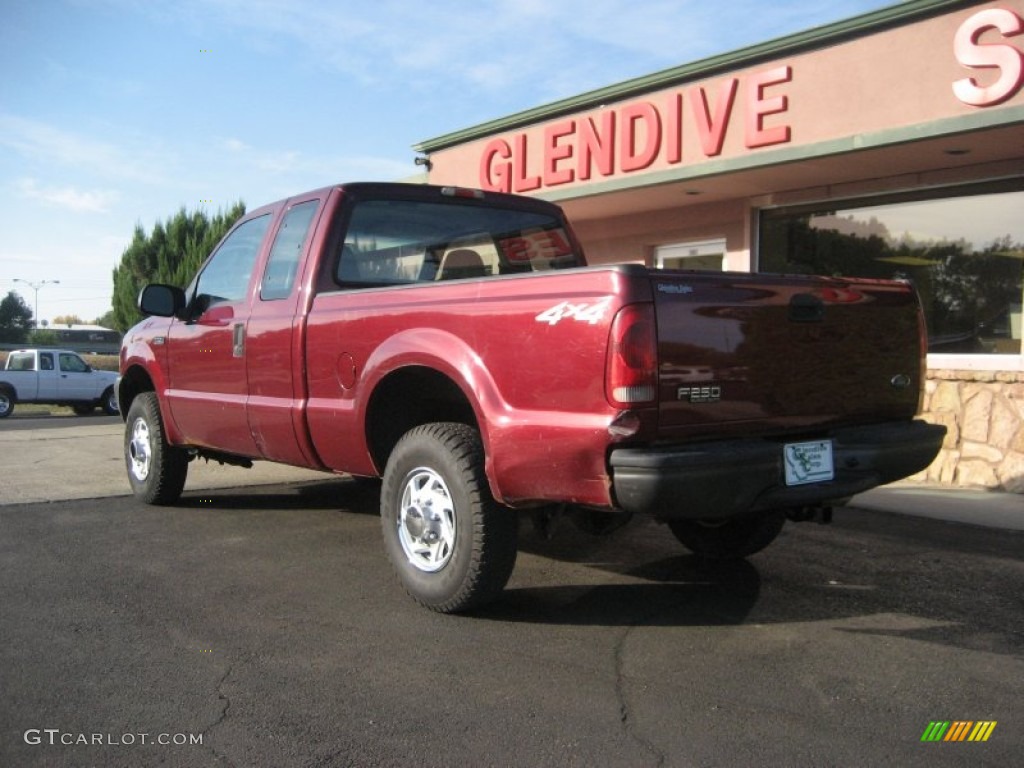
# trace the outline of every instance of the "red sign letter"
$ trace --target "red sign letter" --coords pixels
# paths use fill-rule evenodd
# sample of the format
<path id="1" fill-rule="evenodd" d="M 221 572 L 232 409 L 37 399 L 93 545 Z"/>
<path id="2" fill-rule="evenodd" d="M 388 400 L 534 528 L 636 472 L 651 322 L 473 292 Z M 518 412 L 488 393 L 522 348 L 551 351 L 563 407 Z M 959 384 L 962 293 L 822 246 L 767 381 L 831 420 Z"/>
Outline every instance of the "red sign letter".
<path id="1" fill-rule="evenodd" d="M 543 175 L 544 185 L 549 187 L 572 182 L 574 178 L 574 171 L 570 168 L 559 170 L 558 165 L 560 160 L 571 158 L 573 153 L 573 145 L 559 145 L 559 138 L 572 135 L 575 131 L 575 120 L 568 120 L 548 126 L 545 130 L 544 160 Z"/>
<path id="2" fill-rule="evenodd" d="M 707 102 L 707 96 L 703 87 L 690 91 L 690 95 L 699 135 L 705 155 L 709 157 L 716 156 L 721 153 L 734 99 L 738 84 L 738 80 L 734 78 L 722 83 L 719 89 L 719 95 L 714 118 L 712 118 L 710 108 Z"/>
<path id="3" fill-rule="evenodd" d="M 647 167 L 653 162 L 659 151 L 661 140 L 661 123 L 659 114 L 650 102 L 640 102 L 625 106 L 620 113 L 621 140 L 620 155 L 620 169 L 624 172 L 639 170 Z M 641 122 L 645 127 L 646 141 L 642 150 L 637 149 L 638 129 Z"/>
<path id="4" fill-rule="evenodd" d="M 965 104 L 982 107 L 996 105 L 1012 97 L 1019 91 L 1024 80 L 1024 53 L 1009 44 L 982 44 L 979 39 L 989 29 L 995 28 L 1006 37 L 1013 37 L 1024 31 L 1024 21 L 1010 10 L 989 8 L 973 15 L 961 25 L 954 38 L 954 54 L 962 65 L 969 68 L 991 68 L 1000 71 L 997 80 L 988 86 L 980 86 L 974 78 L 964 78 L 953 83 L 953 90 L 957 98 Z"/>
<path id="5" fill-rule="evenodd" d="M 614 171 L 614 161 L 615 115 L 614 111 L 609 110 L 601 115 L 601 128 L 599 132 L 592 117 L 581 120 L 578 135 L 579 153 L 577 166 L 579 179 L 586 180 L 591 178 L 593 159 L 597 160 L 597 172 L 603 176 L 610 176 Z"/>
<path id="6" fill-rule="evenodd" d="M 674 93 L 669 98 L 666 118 L 665 155 L 666 163 L 675 164 L 682 162 L 682 120 L 683 98 L 681 93 Z"/>
<path id="7" fill-rule="evenodd" d="M 514 190 L 519 194 L 540 188 L 541 180 L 539 176 L 527 176 L 528 164 L 528 156 L 527 152 L 528 142 L 526 133 L 515 136 L 515 153 L 517 157 L 514 164 L 515 178 Z"/>
<path id="8" fill-rule="evenodd" d="M 792 78 L 792 71 L 790 66 L 783 66 L 751 76 L 749 83 L 747 96 L 746 147 L 750 149 L 770 145 L 790 142 L 790 127 L 786 125 L 778 126 L 768 129 L 763 128 L 765 116 L 786 112 L 788 108 L 788 100 L 785 94 L 769 98 L 764 98 L 764 90 L 773 85 L 790 82 Z"/>
<path id="9" fill-rule="evenodd" d="M 511 149 L 506 141 L 497 138 L 487 144 L 481 157 L 480 172 L 480 185 L 482 189 L 489 191 L 511 193 Z M 501 158 L 501 162 L 495 163 L 495 157 Z"/>

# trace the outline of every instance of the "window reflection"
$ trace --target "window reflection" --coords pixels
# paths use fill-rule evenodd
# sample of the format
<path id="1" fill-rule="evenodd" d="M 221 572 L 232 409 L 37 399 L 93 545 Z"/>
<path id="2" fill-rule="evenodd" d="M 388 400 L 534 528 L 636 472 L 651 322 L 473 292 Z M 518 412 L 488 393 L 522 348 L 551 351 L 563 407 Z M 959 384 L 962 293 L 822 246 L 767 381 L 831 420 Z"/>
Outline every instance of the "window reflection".
<path id="1" fill-rule="evenodd" d="M 831 210 L 814 209 L 766 211 L 762 214 L 760 260 L 761 271 L 912 280 L 921 295 L 929 330 L 930 353 L 1020 354 L 1022 302 L 1024 288 L 1024 191 L 1014 191 L 868 205 L 852 205 Z"/>

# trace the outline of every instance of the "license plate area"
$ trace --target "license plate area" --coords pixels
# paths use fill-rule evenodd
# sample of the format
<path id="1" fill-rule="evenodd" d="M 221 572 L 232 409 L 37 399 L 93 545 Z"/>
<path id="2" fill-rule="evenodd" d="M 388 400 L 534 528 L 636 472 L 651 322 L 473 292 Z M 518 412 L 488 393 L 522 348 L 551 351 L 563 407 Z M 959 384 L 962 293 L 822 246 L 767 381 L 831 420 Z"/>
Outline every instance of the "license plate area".
<path id="1" fill-rule="evenodd" d="M 784 456 L 785 482 L 787 487 L 834 480 L 833 447 L 831 439 L 817 441 L 785 444 L 783 448 Z"/>

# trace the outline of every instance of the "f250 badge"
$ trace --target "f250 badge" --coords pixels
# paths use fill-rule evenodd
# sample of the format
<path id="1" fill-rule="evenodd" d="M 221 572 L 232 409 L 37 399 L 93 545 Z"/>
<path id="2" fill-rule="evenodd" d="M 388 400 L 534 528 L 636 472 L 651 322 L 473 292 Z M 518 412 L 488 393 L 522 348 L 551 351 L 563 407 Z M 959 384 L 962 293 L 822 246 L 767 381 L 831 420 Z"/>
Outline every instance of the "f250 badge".
<path id="1" fill-rule="evenodd" d="M 706 386 L 682 386 L 677 389 L 677 400 L 689 402 L 693 404 L 701 404 L 719 402 L 721 398 L 721 385 L 708 385 Z"/>

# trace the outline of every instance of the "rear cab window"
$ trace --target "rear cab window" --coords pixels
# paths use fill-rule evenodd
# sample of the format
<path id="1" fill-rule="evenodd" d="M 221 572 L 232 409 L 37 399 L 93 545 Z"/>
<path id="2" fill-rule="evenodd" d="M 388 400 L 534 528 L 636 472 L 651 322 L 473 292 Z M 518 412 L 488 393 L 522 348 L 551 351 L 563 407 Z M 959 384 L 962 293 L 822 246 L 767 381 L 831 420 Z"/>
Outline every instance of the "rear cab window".
<path id="1" fill-rule="evenodd" d="M 36 366 L 35 353 L 31 352 L 25 353 L 12 353 L 9 358 L 7 365 L 7 370 L 14 371 L 36 371 Z"/>
<path id="2" fill-rule="evenodd" d="M 549 212 L 502 207 L 499 201 L 454 198 L 435 201 L 397 199 L 361 200 L 354 203 L 343 238 L 332 261 L 334 285 L 341 288 L 376 287 L 516 274 L 575 267 L 582 264 L 573 239 L 558 215 Z"/>

